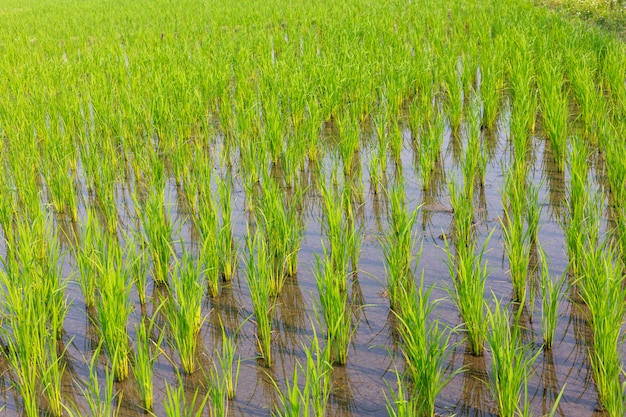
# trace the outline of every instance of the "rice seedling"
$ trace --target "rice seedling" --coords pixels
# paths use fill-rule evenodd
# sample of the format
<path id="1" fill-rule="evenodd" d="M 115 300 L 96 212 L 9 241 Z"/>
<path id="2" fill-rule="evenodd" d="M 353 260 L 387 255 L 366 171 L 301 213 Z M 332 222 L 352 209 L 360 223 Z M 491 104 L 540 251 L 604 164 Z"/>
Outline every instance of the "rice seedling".
<path id="1" fill-rule="evenodd" d="M 42 343 L 46 331 L 45 316 L 41 310 L 41 304 L 34 291 L 29 292 L 30 288 L 17 285 L 5 272 L 0 270 L 0 277 L 2 281 L 3 309 L 6 316 L 6 327 L 2 327 L 3 338 L 7 344 L 6 356 L 14 376 L 13 383 L 22 400 L 22 406 L 27 416 L 39 416 L 39 380 L 41 373 L 40 366 L 45 355 Z"/>
<path id="2" fill-rule="evenodd" d="M 391 399 L 385 394 L 386 402 L 386 408 L 387 412 L 390 417 L 412 417 L 418 415 L 417 410 L 419 406 L 418 397 L 415 397 L 410 394 L 410 389 L 405 382 L 403 376 L 399 371 L 395 370 L 395 372 L 397 383 L 397 390 L 388 389 L 392 392 L 390 393 Z"/>
<path id="3" fill-rule="evenodd" d="M 541 270 L 540 268 L 541 279 L 542 313 L 541 321 L 544 345 L 544 349 L 548 350 L 552 349 L 554 339 L 554 335 L 559 317 L 559 309 L 560 303 L 564 296 L 565 274 L 555 281 L 552 278 L 549 269 L 547 256 L 542 248 L 539 248 Z"/>
<path id="4" fill-rule="evenodd" d="M 235 335 L 227 335 L 224 325 L 220 320 L 221 332 L 222 330 L 221 349 L 216 351 L 218 367 L 216 363 L 214 371 L 215 375 L 214 380 L 223 381 L 224 389 L 228 400 L 235 398 L 236 393 L 241 362 L 241 358 L 239 356 L 235 362 L 235 357 L 237 349 L 237 345 L 235 339 Z"/>
<path id="5" fill-rule="evenodd" d="M 93 355 L 89 363 L 89 378 L 86 384 L 81 381 L 76 381 L 82 393 L 86 403 L 89 415 L 96 417 L 116 417 L 119 413 L 121 402 L 121 393 L 115 391 L 114 378 L 114 372 L 108 368 L 104 369 L 105 380 L 102 388 L 98 374 L 98 359 L 104 342 L 101 342 L 93 353 Z M 117 401 L 117 407 L 114 406 Z M 79 411 L 76 415 L 80 415 Z"/>
<path id="6" fill-rule="evenodd" d="M 217 378 L 210 386 L 207 394 L 209 398 L 210 410 L 210 415 L 217 417 L 224 417 L 228 416 L 228 407 L 229 401 L 227 384 L 229 383 L 226 380 Z"/>
<path id="7" fill-rule="evenodd" d="M 326 330 L 326 337 L 330 352 L 330 363 L 338 365 L 345 365 L 347 361 L 348 352 L 352 337 L 356 330 L 349 312 L 347 303 L 348 299 L 347 291 L 341 288 L 343 282 L 345 282 L 345 278 L 341 276 L 342 271 L 337 271 L 333 264 L 331 256 L 327 252 L 323 260 L 317 259 L 314 273 L 317 284 L 319 297 L 319 308 L 321 312 L 315 311 L 319 319 L 323 319 L 324 326 Z"/>
<path id="8" fill-rule="evenodd" d="M 483 104 L 482 125 L 489 129 L 494 128 L 501 99 L 501 93 L 504 87 L 504 74 L 503 61 L 499 55 L 500 51 L 503 49 L 499 42 L 493 44 L 485 50 L 481 57 L 480 71 L 481 75 L 480 94 Z"/>
<path id="9" fill-rule="evenodd" d="M 272 336 L 273 314 L 276 304 L 276 297 L 272 296 L 272 282 L 276 280 L 273 276 L 275 272 L 270 254 L 265 241 L 258 230 L 252 235 L 248 231 L 248 243 L 247 241 L 249 255 L 246 264 L 247 271 L 246 278 L 248 285 L 252 302 L 257 331 L 256 337 L 259 350 L 261 356 L 264 360 L 267 367 L 272 367 L 272 359 L 271 344 Z"/>
<path id="10" fill-rule="evenodd" d="M 530 250 L 531 246 L 529 233 L 525 228 L 521 211 L 523 206 L 518 203 L 512 204 L 511 210 L 505 210 L 505 218 L 500 220 L 502 226 L 504 243 L 505 248 L 509 262 L 509 271 L 513 287 L 513 299 L 521 304 L 525 303 L 527 291 L 527 281 L 530 262 Z"/>
<path id="11" fill-rule="evenodd" d="M 126 238 L 125 255 L 125 263 L 131 280 L 135 285 L 141 306 L 145 306 L 147 299 L 149 262 L 145 242 L 143 242 L 141 237 L 134 234 Z M 90 279 L 86 277 L 83 279 Z"/>
<path id="12" fill-rule="evenodd" d="M 198 344 L 198 335 L 205 319 L 202 314 L 202 301 L 205 289 L 205 285 L 197 263 L 188 253 L 184 253 L 174 268 L 171 281 L 171 294 L 168 300 L 164 301 L 165 314 L 170 330 L 170 342 L 175 348 L 180 358 L 183 370 L 187 374 L 193 373 L 196 367 L 196 362 L 195 358 Z"/>
<path id="13" fill-rule="evenodd" d="M 465 324 L 464 326 L 470 350 L 475 356 L 483 355 L 485 338 L 487 333 L 487 323 L 485 314 L 484 295 L 486 279 L 488 274 L 487 269 L 487 263 L 483 259 L 487 244 L 493 233 L 493 229 L 488 236 L 480 252 L 476 253 L 472 243 L 469 249 L 457 245 L 455 254 L 450 247 L 447 239 L 445 240 L 447 257 L 447 264 L 454 288 L 449 290 L 453 300 L 459 310 Z"/>
<path id="14" fill-rule="evenodd" d="M 308 416 L 321 417 L 325 416 L 330 395 L 330 374 L 332 367 L 329 361 L 329 352 L 327 348 L 321 349 L 315 326 L 313 326 L 313 335 L 310 346 L 303 345 L 306 360 L 303 365 L 300 361 L 296 362 L 291 382 L 287 379 L 284 391 L 273 381 L 278 392 L 281 409 L 273 410 L 272 414 L 276 416 Z M 305 380 L 301 388 L 299 381 L 300 372 L 304 375 Z"/>
<path id="15" fill-rule="evenodd" d="M 527 387 L 532 367 L 540 352 L 532 352 L 530 346 L 522 344 L 518 326 L 511 326 L 511 317 L 499 300 L 494 297 L 494 309 L 488 308 L 486 318 L 492 330 L 486 334 L 486 340 L 493 357 L 492 373 L 489 385 L 494 397 L 500 415 L 513 417 L 520 415 L 529 415 L 528 391 Z"/>
<path id="16" fill-rule="evenodd" d="M 177 387 L 172 387 L 166 380 L 165 386 L 164 409 L 168 417 L 199 417 L 203 414 L 206 405 L 209 399 L 209 393 L 199 398 L 199 388 L 195 390 L 192 398 L 188 401 L 183 379 L 179 373 L 178 376 Z"/>
<path id="17" fill-rule="evenodd" d="M 207 282 L 207 292 L 210 297 L 216 297 L 219 293 L 220 280 L 221 276 L 220 270 L 222 258 L 222 254 L 220 244 L 226 243 L 226 237 L 221 234 L 228 232 L 218 226 L 218 218 L 214 202 L 210 195 L 200 197 L 200 206 L 196 220 L 196 226 L 200 229 L 201 241 L 198 261 Z"/>
<path id="18" fill-rule="evenodd" d="M 473 188 L 464 188 L 464 190 L 459 190 L 460 186 L 454 181 L 450 181 L 448 184 L 450 202 L 453 210 L 454 232 L 454 240 L 457 251 L 473 250 L 474 245 L 473 226 L 474 221 L 473 204 L 472 195 L 473 197 Z M 464 192 L 469 192 L 470 195 L 464 194 Z"/>
<path id="19" fill-rule="evenodd" d="M 621 330 L 626 310 L 626 295 L 623 289 L 625 279 L 616 261 L 616 255 L 614 249 L 605 244 L 592 244 L 582 254 L 582 274 L 578 284 L 580 288 L 582 298 L 588 308 L 588 315 L 593 331 L 593 349 L 590 353 L 591 364 L 600 402 L 610 416 L 620 416 L 624 414 L 626 405 L 626 388 L 621 379 L 625 371 L 620 359 L 620 344 L 623 339 Z"/>
<path id="20" fill-rule="evenodd" d="M 411 399 L 412 409 L 416 416 L 435 416 L 435 401 L 437 396 L 455 376 L 463 372 L 464 368 L 458 368 L 447 374 L 447 362 L 452 352 L 450 339 L 453 331 L 443 327 L 437 320 L 427 323 L 438 301 L 430 301 L 433 287 L 424 290 L 424 278 L 423 273 L 420 284 L 417 288 L 413 280 L 410 285 L 400 289 L 400 312 L 396 313 L 399 326 L 399 332 L 402 338 L 402 349 L 407 369 L 406 373 L 412 383 L 409 393 Z M 401 390 L 398 395 L 402 395 Z"/>
<path id="21" fill-rule="evenodd" d="M 268 259 L 274 269 L 272 276 L 272 296 L 279 294 L 285 281 L 286 276 L 295 274 L 297 267 L 297 256 L 301 245 L 303 230 L 302 222 L 298 213 L 297 204 L 293 202 L 286 205 L 283 201 L 283 194 L 273 180 L 268 178 L 263 189 L 263 193 L 257 209 L 257 217 L 259 224 L 267 243 L 266 248 L 269 252 Z"/>
<path id="22" fill-rule="evenodd" d="M 422 188 L 425 190 L 430 189 L 432 176 L 440 157 L 441 148 L 443 140 L 445 127 L 445 119 L 441 113 L 437 112 L 433 121 L 427 121 L 423 126 L 420 137 L 419 149 L 419 171 L 422 182 Z"/>
<path id="23" fill-rule="evenodd" d="M 99 241 L 96 249 L 98 256 L 95 267 L 98 277 L 98 294 L 95 305 L 101 333 L 104 343 L 104 348 L 111 362 L 116 381 L 124 381 L 129 374 L 131 347 L 126 327 L 133 307 L 130 301 L 131 283 L 130 278 L 123 264 L 123 255 L 119 244 L 116 239 L 108 237 Z"/>
<path id="24" fill-rule="evenodd" d="M 135 325 L 136 340 L 136 352 L 134 358 L 133 374 L 134 374 L 140 396 L 145 410 L 150 411 L 153 409 L 154 403 L 153 380 L 154 376 L 154 367 L 160 353 L 161 345 L 165 332 L 161 331 L 156 340 L 153 340 L 151 335 L 155 329 L 155 318 L 161 308 L 165 304 L 161 304 L 153 314 L 152 318 L 146 320 L 142 320 L 139 325 Z"/>
<path id="25" fill-rule="evenodd" d="M 545 60 L 537 81 L 541 99 L 541 107 L 544 127 L 557 163 L 558 170 L 564 171 L 565 165 L 565 161 L 567 149 L 569 106 L 569 99 L 563 87 L 564 80 L 561 68 L 556 64 L 550 64 Z"/>
<path id="26" fill-rule="evenodd" d="M 171 240 L 172 228 L 164 206 L 165 199 L 164 194 L 164 184 L 162 189 L 152 188 L 148 197 L 144 204 L 140 204 L 134 195 L 136 211 L 136 215 L 140 219 L 144 235 L 144 240 L 147 244 L 152 262 L 154 282 L 159 285 L 167 284 L 171 259 L 173 250 Z"/>
<path id="27" fill-rule="evenodd" d="M 233 205 L 232 202 L 232 178 L 228 177 L 218 180 L 218 192 L 220 197 L 221 215 L 222 219 L 221 226 L 218 233 L 218 253 L 220 254 L 219 263 L 220 265 L 219 270 L 225 281 L 230 281 L 233 277 L 237 268 L 238 260 L 238 256 L 236 244 L 234 240 L 232 226 L 231 222 Z"/>
<path id="28" fill-rule="evenodd" d="M 389 193 L 389 197 L 391 205 L 391 213 L 387 235 L 382 239 L 381 244 L 385 258 L 385 264 L 387 275 L 387 290 L 391 309 L 396 310 L 400 307 L 401 295 L 413 282 L 415 277 L 414 270 L 414 263 L 419 262 L 421 251 L 415 251 L 416 245 L 416 238 L 413 230 L 418 208 L 411 213 L 407 211 L 405 204 L 405 189 L 403 181 L 399 180 L 392 187 Z"/>

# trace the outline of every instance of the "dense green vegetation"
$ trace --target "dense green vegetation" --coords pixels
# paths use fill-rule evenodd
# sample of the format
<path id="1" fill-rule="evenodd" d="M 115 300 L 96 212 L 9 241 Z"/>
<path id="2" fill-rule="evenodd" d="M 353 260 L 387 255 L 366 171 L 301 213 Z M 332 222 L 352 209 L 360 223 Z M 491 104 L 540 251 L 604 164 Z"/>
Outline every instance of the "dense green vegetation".
<path id="1" fill-rule="evenodd" d="M 55 416 L 155 412 L 155 415 L 197 415 L 205 404 L 213 414 L 244 413 L 238 375 L 245 361 L 272 389 L 252 406 L 277 415 L 323 415 L 331 408 L 359 416 L 367 407 L 350 407 L 335 398 L 349 390 L 339 375 L 374 345 L 359 339 L 372 328 L 364 312 L 373 305 L 387 309 L 391 336 L 384 347 L 397 372 L 375 374 L 389 385 L 374 395 L 384 403 L 373 414 L 433 416 L 437 411 L 463 413 L 464 407 L 497 408 L 502 415 L 556 414 L 561 398 L 572 404 L 582 398 L 608 415 L 622 417 L 626 402 L 624 324 L 626 309 L 626 46 L 611 35 L 562 18 L 530 1 L 347 0 L 0 0 L 0 339 L 7 383 L 15 398 L 6 404 L 8 412 Z M 568 395 L 568 384 L 558 380 L 553 397 L 528 394 L 540 361 L 558 353 L 558 343 L 574 332 L 596 390 Z M 492 395 L 455 408 L 448 399 L 437 402 L 450 383 L 475 370 L 458 364 L 455 355 L 485 356 L 491 365 L 484 380 Z M 589 337 L 559 326 L 559 306 L 586 319 Z M 438 213 L 449 228 L 439 240 L 426 232 L 437 204 L 451 208 Z M 287 303 L 301 320 L 290 328 L 283 313 Z M 290 332 L 306 336 L 289 347 L 281 341 Z M 360 284 L 367 281 L 378 289 L 364 298 Z M 501 247 L 502 261 L 489 258 L 489 248 Z M 425 269 L 438 261 L 444 273 L 432 274 Z M 498 196 L 487 204 L 485 195 L 495 185 Z M 558 232 L 542 236 L 542 226 L 557 226 Z M 533 324 L 533 312 L 541 306 L 541 319 Z M 360 363 L 366 376 L 375 363 Z M 91 331 L 69 324 L 82 320 Z"/>

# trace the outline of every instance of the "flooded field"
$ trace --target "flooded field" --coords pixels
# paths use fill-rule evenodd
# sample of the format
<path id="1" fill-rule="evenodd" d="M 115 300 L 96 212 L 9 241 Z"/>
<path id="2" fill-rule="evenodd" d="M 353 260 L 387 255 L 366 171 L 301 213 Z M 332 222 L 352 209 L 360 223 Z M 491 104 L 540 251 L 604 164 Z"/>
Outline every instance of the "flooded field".
<path id="1" fill-rule="evenodd" d="M 328 2 L 170 2 L 14 2 L 0 0 L 0 50 L 6 59 L 0 66 L 0 159 L 0 257 L 0 404 L 3 415 L 143 415 L 316 416 L 623 416 L 626 405 L 625 285 L 626 251 L 626 144 L 626 47 L 607 35 L 582 29 L 526 2 L 348 1 L 341 5 Z"/>

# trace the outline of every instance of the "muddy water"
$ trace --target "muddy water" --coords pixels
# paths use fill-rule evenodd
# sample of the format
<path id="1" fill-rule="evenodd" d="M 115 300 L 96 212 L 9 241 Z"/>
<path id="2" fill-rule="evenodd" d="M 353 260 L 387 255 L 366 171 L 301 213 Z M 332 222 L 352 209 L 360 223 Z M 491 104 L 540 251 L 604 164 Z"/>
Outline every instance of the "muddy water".
<path id="1" fill-rule="evenodd" d="M 273 344 L 274 366 L 268 369 L 258 359 L 251 303 L 241 264 L 238 278 L 223 286 L 219 297 L 205 300 L 206 321 L 199 338 L 198 360 L 201 370 L 183 379 L 190 400 L 197 388 L 202 395 L 206 392 L 207 376 L 221 340 L 220 321 L 232 333 L 237 329 L 238 354 L 242 360 L 237 396 L 229 405 L 230 416 L 268 416 L 279 403 L 275 390 L 292 377 L 295 360 L 304 359 L 303 348 L 311 335 L 317 289 L 313 274 L 315 256 L 322 253 L 321 208 L 315 187 L 310 187 L 304 203 L 306 227 L 297 276 L 289 278 L 279 298 L 275 314 L 275 331 Z M 328 416 L 387 416 L 385 394 L 396 387 L 394 370 L 404 369 L 393 316 L 389 311 L 385 290 L 386 277 L 379 240 L 387 228 L 387 202 L 382 195 L 371 193 L 367 173 L 367 155 L 362 155 L 361 162 L 364 178 L 365 200 L 357 215 L 364 235 L 358 273 L 351 278 L 350 297 L 354 321 L 357 326 L 346 366 L 334 368 L 332 375 L 333 388 Z M 539 355 L 529 382 L 530 401 L 535 415 L 547 414 L 563 386 L 565 390 L 557 416 L 601 416 L 588 359 L 591 336 L 580 301 L 568 298 L 562 304 L 554 349 Z M 439 320 L 452 326 L 462 324 L 458 313 L 446 291 L 452 284 L 447 268 L 441 235 L 451 229 L 452 214 L 446 191 L 446 179 L 459 178 L 457 160 L 458 152 L 453 135 L 447 130 L 441 160 L 430 192 L 423 192 L 413 167 L 414 153 L 410 144 L 411 135 L 407 128 L 400 167 L 390 162 L 387 177 L 390 182 L 396 174 L 405 176 L 409 210 L 421 205 L 416 228 L 423 246 L 419 269 L 423 268 L 426 285 L 437 285 L 432 297 L 442 300 L 435 311 Z M 510 300 L 512 289 L 507 273 L 508 264 L 502 246 L 499 218 L 502 214 L 501 192 L 510 150 L 504 122 L 497 131 L 485 133 L 492 149 L 485 185 L 476 189 L 476 228 L 481 244 L 493 229 L 486 257 L 489 273 L 485 296 Z M 567 263 L 563 234 L 558 222 L 568 174 L 558 174 L 544 139 L 535 136 L 531 171 L 534 181 L 541 184 L 540 199 L 543 203 L 539 239 L 551 262 L 553 275 L 562 275 Z M 459 342 L 451 356 L 449 369 L 465 367 L 468 371 L 455 377 L 438 398 L 436 411 L 442 415 L 475 416 L 496 416 L 494 402 L 486 383 L 490 366 L 490 353 L 480 358 L 467 354 L 465 344 Z M 66 398 L 85 410 L 79 381 L 88 380 L 88 363 L 98 343 L 98 331 L 94 323 L 95 311 L 85 311 L 79 287 L 71 280 L 67 292 L 71 303 L 61 348 L 66 348 Z M 159 357 L 155 371 L 155 415 L 164 415 L 165 382 L 176 384 L 175 366 L 178 362 L 174 350 L 164 343 L 164 354 Z M 179 206 L 175 181 L 169 180 L 167 194 L 172 219 L 180 225 L 180 236 L 186 247 L 194 247 L 196 234 L 186 219 L 184 207 Z M 5 404 L 4 415 L 19 415 L 21 406 L 6 363 L 0 363 L 0 402 Z M 129 381 L 115 385 L 120 394 L 120 414 L 124 416 L 143 415 L 132 375 Z M 249 215 L 243 208 L 245 196 L 235 171 L 234 202 L 235 231 L 241 247 Z M 523 314 L 526 340 L 539 350 L 541 343 L 540 309 Z M 125 186 L 119 186 L 118 199 L 122 222 L 132 226 L 132 201 Z M 157 308 L 154 301 L 141 310 L 137 295 L 132 293 L 136 307 L 128 330 L 134 341 L 134 327 L 144 313 L 150 315 Z M 57 226 L 72 233 L 78 226 L 57 218 Z M 65 276 L 71 276 L 74 265 L 68 254 L 64 268 Z M 103 354 L 99 363 L 99 376 L 103 380 L 106 361 Z M 161 289 L 149 288 L 152 295 Z"/>

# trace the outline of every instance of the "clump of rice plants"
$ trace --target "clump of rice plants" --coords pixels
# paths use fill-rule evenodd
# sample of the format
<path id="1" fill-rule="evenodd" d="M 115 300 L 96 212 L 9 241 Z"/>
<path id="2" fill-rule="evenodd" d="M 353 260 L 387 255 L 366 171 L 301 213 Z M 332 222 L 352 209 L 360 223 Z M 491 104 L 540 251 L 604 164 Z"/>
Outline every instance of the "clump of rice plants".
<path id="1" fill-rule="evenodd" d="M 588 315 L 593 331 L 593 350 L 590 354 L 591 364 L 600 402 L 610 416 L 622 416 L 626 410 L 626 387 L 621 380 L 625 371 L 620 358 L 620 345 L 623 341 L 622 327 L 626 310 L 626 294 L 623 289 L 625 279 L 617 260 L 615 250 L 606 244 L 592 244 L 582 254 L 582 273 L 578 284 L 580 288 L 582 298 L 588 308 Z"/>
<path id="2" fill-rule="evenodd" d="M 217 361 L 214 371 L 214 379 L 223 381 L 225 391 L 228 400 L 235 398 L 236 393 L 241 362 L 241 358 L 239 357 L 235 360 L 237 345 L 235 339 L 235 335 L 227 335 L 224 325 L 220 322 L 222 334 L 221 343 L 221 349 L 216 349 Z"/>
<path id="3" fill-rule="evenodd" d="M 171 295 L 165 302 L 164 308 L 170 331 L 169 338 L 171 344 L 175 347 L 180 359 L 183 370 L 187 375 L 193 373 L 196 367 L 196 354 L 198 342 L 198 335 L 205 319 L 202 314 L 202 301 L 205 289 L 205 285 L 196 260 L 188 253 L 184 253 L 174 269 L 171 282 Z"/>
<path id="4" fill-rule="evenodd" d="M 272 282 L 275 282 L 274 274 L 276 273 L 271 253 L 267 247 L 267 243 L 258 230 L 254 234 L 248 233 L 248 249 L 249 255 L 246 264 L 247 271 L 246 278 L 252 302 L 257 332 L 256 337 L 259 350 L 261 356 L 264 360 L 266 366 L 271 367 L 273 362 L 271 345 L 272 337 L 273 316 L 276 303 L 276 297 L 272 295 Z"/>
<path id="5" fill-rule="evenodd" d="M 327 347 L 322 349 L 314 326 L 310 345 L 303 345 L 306 359 L 304 363 L 297 361 L 295 365 L 291 383 L 286 381 L 286 390 L 281 390 L 277 387 L 281 408 L 273 411 L 273 415 L 278 417 L 297 416 L 308 416 L 321 417 L 325 416 L 331 391 L 330 375 L 332 368 L 329 358 L 330 351 Z M 299 374 L 303 374 L 305 379 L 302 388 L 299 384 Z"/>
<path id="6" fill-rule="evenodd" d="M 442 326 L 437 320 L 428 323 L 437 303 L 430 300 L 431 293 L 434 287 L 424 289 L 424 278 L 422 274 L 421 283 L 417 288 L 413 280 L 408 286 L 400 288 L 400 302 L 401 308 L 397 315 L 399 330 L 402 340 L 402 349 L 406 364 L 406 373 L 412 383 L 409 392 L 411 407 L 416 416 L 431 417 L 435 415 L 435 401 L 437 396 L 441 391 L 455 376 L 464 371 L 461 367 L 447 374 L 447 362 L 452 352 L 450 339 L 453 331 Z M 403 394 L 400 390 L 397 395 L 403 398 Z"/>
<path id="7" fill-rule="evenodd" d="M 145 410 L 149 411 L 153 409 L 154 403 L 153 383 L 154 373 L 154 365 L 160 354 L 161 345 L 165 332 L 161 332 L 156 340 L 153 340 L 151 335 L 155 329 L 155 319 L 156 315 L 160 309 L 160 306 L 150 319 L 142 320 L 139 324 L 135 326 L 135 331 L 137 339 L 136 344 L 136 351 L 134 359 L 133 373 L 137 382 L 138 390 Z"/>
<path id="8" fill-rule="evenodd" d="M 130 300 L 131 282 L 123 263 L 123 253 L 118 241 L 114 238 L 108 237 L 98 241 L 96 264 L 95 269 L 98 275 L 98 296 L 95 303 L 98 320 L 104 344 L 104 349 L 110 359 L 116 381 L 122 381 L 127 378 L 130 368 L 130 357 L 131 351 L 130 342 L 126 328 L 130 314 L 133 308 Z"/>
<path id="9" fill-rule="evenodd" d="M 489 385 L 493 395 L 500 415 L 510 417 L 521 415 L 529 415 L 528 382 L 531 375 L 532 367 L 540 352 L 533 352 L 527 344 L 523 346 L 518 325 L 511 325 L 511 317 L 499 300 L 494 299 L 494 308 L 487 308 L 487 320 L 491 328 L 486 337 L 493 359 L 491 379 Z"/>
<path id="10" fill-rule="evenodd" d="M 450 248 L 447 238 L 446 243 L 447 262 L 450 275 L 453 281 L 453 288 L 449 290 L 453 300 L 457 306 L 464 322 L 464 329 L 466 333 L 470 351 L 475 355 L 482 355 L 487 329 L 484 302 L 484 294 L 487 275 L 487 263 L 483 261 L 486 245 L 494 231 L 492 231 L 486 240 L 485 244 L 479 252 L 474 251 L 474 245 L 471 245 L 471 250 L 461 249 L 457 246 L 454 251 Z"/>
<path id="11" fill-rule="evenodd" d="M 405 191 L 403 181 L 399 180 L 392 187 L 389 193 L 391 208 L 388 233 L 382 241 L 383 252 L 385 257 L 385 264 L 388 278 L 387 289 L 391 310 L 397 310 L 400 306 L 401 294 L 412 285 L 415 277 L 413 268 L 414 262 L 419 261 L 420 252 L 416 252 L 415 236 L 413 231 L 413 227 L 417 214 L 417 208 L 410 214 L 405 207 Z"/>
<path id="12" fill-rule="evenodd" d="M 553 347 L 554 335 L 559 316 L 559 307 L 564 295 L 563 291 L 566 281 L 565 279 L 566 275 L 563 275 L 555 281 L 550 274 L 547 256 L 543 249 L 539 247 L 541 284 L 542 307 L 542 313 L 541 322 L 544 345 L 544 349 L 549 350 Z"/>
<path id="13" fill-rule="evenodd" d="M 172 232 L 172 227 L 165 209 L 165 202 L 164 183 L 159 190 L 157 183 L 151 190 L 146 201 L 141 204 L 135 198 L 135 204 L 137 208 L 137 215 L 141 222 L 144 235 L 144 240 L 147 244 L 153 267 L 153 279 L 156 284 L 162 285 L 167 283 L 170 267 L 170 261 L 172 257 L 172 244 L 171 240 Z"/>
<path id="14" fill-rule="evenodd" d="M 199 398 L 199 388 L 196 389 L 191 399 L 188 399 L 186 391 L 182 377 L 178 374 L 178 384 L 173 388 L 166 380 L 165 385 L 164 407 L 167 417 L 199 417 L 203 414 L 206 405 L 209 399 L 209 393 Z"/>
<path id="15" fill-rule="evenodd" d="M 283 194 L 279 189 L 277 184 L 270 178 L 266 177 L 261 198 L 258 204 L 256 216 L 259 221 L 259 227 L 265 237 L 268 251 L 270 251 L 268 260 L 274 269 L 271 295 L 275 296 L 281 292 L 286 276 L 295 274 L 297 269 L 297 261 L 303 233 L 303 225 L 298 210 L 297 202 L 293 200 L 285 205 Z"/>
<path id="16" fill-rule="evenodd" d="M 342 272 L 337 270 L 333 263 L 332 258 L 327 252 L 322 260 L 317 259 L 314 275 L 317 283 L 319 298 L 319 310 L 317 313 L 323 321 L 326 332 L 327 341 L 330 351 L 330 361 L 332 364 L 343 365 L 347 364 L 347 359 L 349 348 L 355 329 L 352 321 L 352 317 L 348 308 L 348 293 L 342 286 L 345 281 L 345 277 L 341 276 Z"/>

